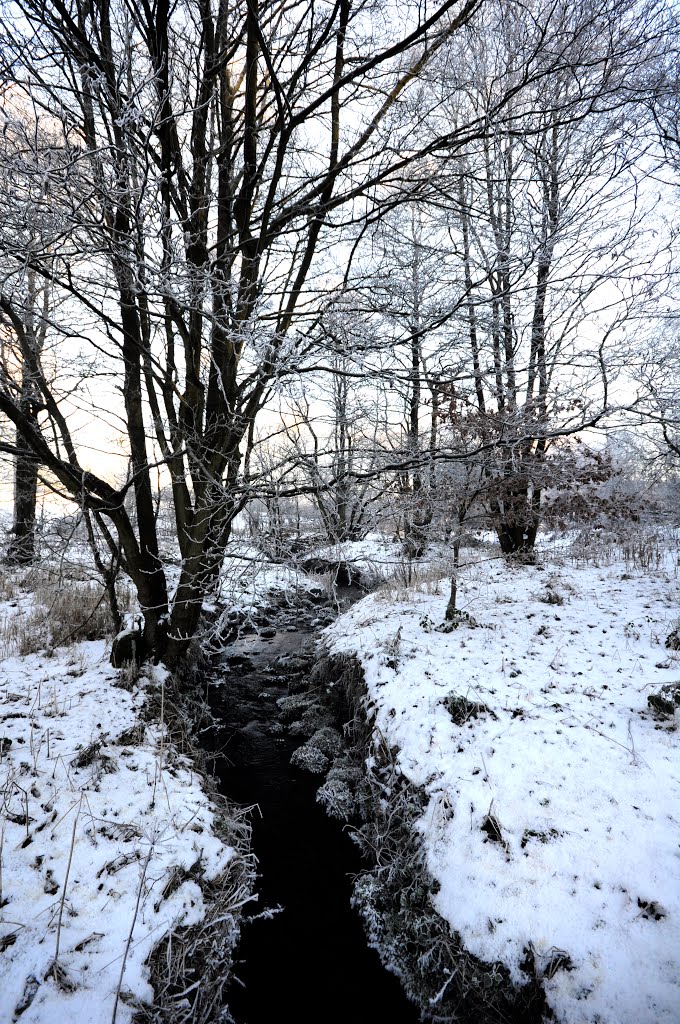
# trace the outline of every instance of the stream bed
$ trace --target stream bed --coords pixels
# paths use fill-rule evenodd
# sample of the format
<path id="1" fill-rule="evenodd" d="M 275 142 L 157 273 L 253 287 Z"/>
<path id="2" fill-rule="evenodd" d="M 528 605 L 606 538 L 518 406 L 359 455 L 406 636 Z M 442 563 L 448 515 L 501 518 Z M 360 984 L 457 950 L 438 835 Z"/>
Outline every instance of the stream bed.
<path id="1" fill-rule="evenodd" d="M 220 723 L 210 745 L 224 754 L 215 767 L 223 791 L 232 801 L 252 807 L 253 850 L 258 862 L 257 900 L 245 912 L 256 920 L 244 920 L 228 1002 L 236 1024 L 273 1024 L 277 1019 L 303 1024 L 376 1024 L 382 1021 L 409 1024 L 419 1019 L 418 1011 L 406 998 L 397 979 L 383 969 L 376 952 L 367 946 L 360 918 L 350 905 L 352 878 L 366 866 L 358 848 L 338 822 L 328 818 L 314 797 L 322 778 L 295 769 L 289 764 L 291 753 L 303 741 L 284 734 L 278 724 L 277 698 L 287 695 L 289 678 L 305 674 L 313 662 L 313 635 L 332 616 L 328 609 L 303 608 L 279 609 L 264 629 L 236 640 L 230 648 L 222 677 L 211 690 L 210 703 Z"/>

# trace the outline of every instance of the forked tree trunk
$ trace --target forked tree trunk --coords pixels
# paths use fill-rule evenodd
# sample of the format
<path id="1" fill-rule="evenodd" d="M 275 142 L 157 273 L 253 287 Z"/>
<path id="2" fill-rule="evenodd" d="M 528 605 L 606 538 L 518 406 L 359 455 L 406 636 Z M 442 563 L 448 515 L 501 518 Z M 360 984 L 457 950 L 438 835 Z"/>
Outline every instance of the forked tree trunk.
<path id="1" fill-rule="evenodd" d="M 540 522 L 540 490 L 530 488 L 528 483 L 510 488 L 503 498 L 502 509 L 499 501 L 492 506 L 495 520 L 495 527 L 501 549 L 503 554 L 522 558 L 528 561 L 533 561 L 536 538 Z"/>

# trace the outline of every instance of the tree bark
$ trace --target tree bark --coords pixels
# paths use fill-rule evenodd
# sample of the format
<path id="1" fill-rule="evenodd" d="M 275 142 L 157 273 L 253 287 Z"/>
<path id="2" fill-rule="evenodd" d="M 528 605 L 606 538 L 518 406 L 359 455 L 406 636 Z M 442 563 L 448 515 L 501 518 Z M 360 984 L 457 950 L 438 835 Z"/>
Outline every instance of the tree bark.
<path id="1" fill-rule="evenodd" d="M 36 509 L 39 462 L 29 445 L 24 441 L 21 432 L 17 430 L 16 443 L 17 450 L 14 473 L 14 492 L 12 536 L 7 551 L 5 561 L 12 565 L 27 565 L 34 562 L 36 555 L 35 544 Z M 26 415 L 31 416 L 31 412 L 27 410 Z"/>

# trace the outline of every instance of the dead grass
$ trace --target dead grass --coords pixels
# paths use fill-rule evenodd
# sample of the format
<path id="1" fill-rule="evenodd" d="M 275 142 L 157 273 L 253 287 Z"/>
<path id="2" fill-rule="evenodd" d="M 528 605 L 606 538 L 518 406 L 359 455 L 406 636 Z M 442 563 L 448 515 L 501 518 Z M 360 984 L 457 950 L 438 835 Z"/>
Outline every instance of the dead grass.
<path id="1" fill-rule="evenodd" d="M 189 869 L 179 868 L 167 880 L 160 898 L 161 903 L 188 877 L 201 888 L 205 915 L 196 925 L 175 927 L 156 945 L 147 962 L 154 991 L 154 1004 L 135 1006 L 135 1024 L 208 1024 L 223 1019 L 226 999 L 224 990 L 231 977 L 231 969 L 244 905 L 252 900 L 256 874 L 256 863 L 250 851 L 251 839 L 250 809 L 234 807 L 218 790 L 216 781 L 208 770 L 211 757 L 197 745 L 197 736 L 212 725 L 212 714 L 199 689 L 190 683 L 194 675 L 204 678 L 209 663 L 196 644 L 181 674 L 170 676 L 160 686 L 148 690 L 144 710 L 145 718 L 160 725 L 166 737 L 158 758 L 171 762 L 176 756 L 189 755 L 194 773 L 200 774 L 202 789 L 208 794 L 214 811 L 213 825 L 214 833 L 235 851 L 224 871 L 215 878 L 206 878 L 201 855 Z"/>
<path id="2" fill-rule="evenodd" d="M 4 599 L 13 605 L 0 614 L 0 657 L 22 656 L 83 641 L 107 638 L 112 634 L 114 627 L 106 594 L 101 584 L 89 580 L 59 579 L 52 571 L 37 567 L 17 573 L 0 572 L 0 595 L 13 595 Z M 123 611 L 129 610 L 133 601 L 130 588 L 123 585 L 120 589 L 119 600 Z"/>
<path id="3" fill-rule="evenodd" d="M 235 809 L 215 792 L 210 794 L 217 807 L 215 827 L 220 837 L 234 849 L 234 854 L 224 872 L 210 881 L 203 875 L 200 860 L 184 875 L 193 878 L 201 889 L 206 914 L 198 924 L 174 929 L 156 946 L 148 961 L 154 993 L 153 1005 L 138 1007 L 135 1019 L 139 1024 L 209 1024 L 221 1018 L 226 1000 L 224 991 L 230 979 L 234 951 L 239 935 L 239 923 L 244 905 L 251 901 L 255 875 L 255 863 L 250 851 L 250 827 L 247 809 Z M 166 888 L 182 883 L 184 876 L 170 880 Z"/>
<path id="4" fill-rule="evenodd" d="M 664 565 L 668 551 L 677 548 L 677 536 L 674 530 L 651 524 L 627 522 L 614 527 L 605 528 L 585 527 L 577 533 L 570 547 L 570 557 L 575 565 L 592 564 L 606 566 L 623 561 L 629 569 L 652 571 L 659 571 Z"/>
<path id="5" fill-rule="evenodd" d="M 379 599 L 391 601 L 408 601 L 416 591 L 430 595 L 437 595 L 445 591 L 444 583 L 449 583 L 453 569 L 451 565 L 443 562 L 434 562 L 429 564 L 413 566 L 411 570 L 411 578 L 409 583 L 400 572 L 394 578 L 387 580 L 378 587 L 375 592 Z"/>

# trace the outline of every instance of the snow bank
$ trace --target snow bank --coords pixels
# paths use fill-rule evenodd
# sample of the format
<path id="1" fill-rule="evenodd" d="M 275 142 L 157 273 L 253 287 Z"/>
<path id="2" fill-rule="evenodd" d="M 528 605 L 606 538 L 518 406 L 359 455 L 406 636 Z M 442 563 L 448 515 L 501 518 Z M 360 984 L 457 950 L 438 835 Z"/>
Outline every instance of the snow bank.
<path id="1" fill-rule="evenodd" d="M 270 605 L 272 600 L 287 598 L 292 605 L 302 596 L 319 591 L 319 584 L 303 571 L 291 565 L 270 562 L 257 547 L 240 542 L 228 548 L 219 582 L 217 599 L 227 604 L 230 610 L 253 611 Z"/>
<path id="2" fill-rule="evenodd" d="M 93 642 L 58 651 L 51 657 L 37 655 L 0 661 L 0 791 L 2 795 L 2 889 L 0 897 L 0 1022 L 10 1022 L 20 1011 L 22 1024 L 78 1019 L 93 1024 L 111 1021 L 115 1005 L 118 1022 L 130 1021 L 136 1006 L 153 998 L 146 961 L 153 947 L 169 932 L 200 921 L 205 911 L 201 883 L 219 878 L 229 869 L 236 852 L 214 835 L 214 811 L 189 760 L 167 744 L 165 728 L 139 722 L 147 686 L 163 686 L 164 670 L 152 669 L 129 690 L 118 686 L 120 674 L 109 666 L 103 642 Z"/>
<path id="3" fill-rule="evenodd" d="M 440 887 L 433 905 L 476 958 L 505 965 L 518 985 L 528 981 L 528 970 L 543 982 L 548 1004 L 563 1024 L 676 1024 L 680 1017 L 680 773 L 678 716 L 658 716 L 646 701 L 661 685 L 680 680 L 680 659 L 662 644 L 680 608 L 678 581 L 672 571 L 648 575 L 617 564 L 607 568 L 511 568 L 497 562 L 469 571 L 461 586 L 461 604 L 479 626 L 463 625 L 449 634 L 435 631 L 445 613 L 447 583 L 406 592 L 390 588 L 359 603 L 326 633 L 331 653 L 356 653 L 364 670 L 375 733 L 389 748 L 398 747 L 397 764 L 404 777 L 427 793 L 426 809 L 417 825 L 429 871 Z"/>

